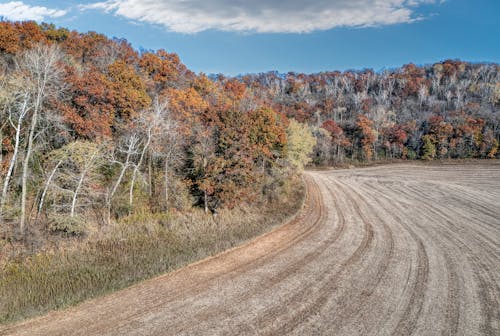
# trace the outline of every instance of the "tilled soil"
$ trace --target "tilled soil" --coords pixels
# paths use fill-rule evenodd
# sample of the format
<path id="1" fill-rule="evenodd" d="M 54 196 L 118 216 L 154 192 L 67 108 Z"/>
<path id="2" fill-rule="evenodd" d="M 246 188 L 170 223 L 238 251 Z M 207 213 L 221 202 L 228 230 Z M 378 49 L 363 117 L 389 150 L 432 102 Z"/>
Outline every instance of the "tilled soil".
<path id="1" fill-rule="evenodd" d="M 313 335 L 500 335 L 500 164 L 447 166 L 395 165 L 361 169 L 309 172 L 305 176 L 308 191 L 305 206 L 294 220 L 242 246 L 168 274 L 101 298 L 86 302 L 76 307 L 14 325 L 0 327 L 0 335 Z"/>

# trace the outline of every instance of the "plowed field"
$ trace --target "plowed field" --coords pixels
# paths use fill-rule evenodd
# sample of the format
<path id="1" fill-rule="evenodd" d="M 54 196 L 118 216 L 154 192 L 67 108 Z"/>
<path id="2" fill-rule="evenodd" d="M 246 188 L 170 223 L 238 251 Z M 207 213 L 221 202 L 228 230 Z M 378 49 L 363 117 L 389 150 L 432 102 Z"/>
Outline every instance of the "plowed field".
<path id="1" fill-rule="evenodd" d="M 435 166 L 413 165 L 395 165 L 360 169 L 307 172 L 305 176 L 308 192 L 305 206 L 294 220 L 242 246 L 168 274 L 78 306 L 14 325 L 0 327 L 0 335 L 312 335 L 500 335 L 500 164 L 476 165 L 468 164 Z"/>

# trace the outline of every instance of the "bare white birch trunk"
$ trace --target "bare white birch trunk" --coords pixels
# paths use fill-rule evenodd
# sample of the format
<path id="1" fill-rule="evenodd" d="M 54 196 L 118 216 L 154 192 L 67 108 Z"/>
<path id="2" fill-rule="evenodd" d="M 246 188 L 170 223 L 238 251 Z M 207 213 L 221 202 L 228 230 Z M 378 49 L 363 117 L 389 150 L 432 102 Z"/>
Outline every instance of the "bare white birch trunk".
<path id="1" fill-rule="evenodd" d="M 38 114 L 42 96 L 44 88 L 42 87 L 39 91 L 37 97 L 31 120 L 31 125 L 29 133 L 28 141 L 28 145 L 23 164 L 22 171 L 22 184 L 21 207 L 21 215 L 19 227 L 20 233 L 24 234 L 26 218 L 27 198 L 27 182 L 29 171 L 29 164 L 33 148 L 34 139 L 38 118 Z"/>
<path id="2" fill-rule="evenodd" d="M 97 154 L 98 156 L 98 151 L 95 151 L 85 165 L 84 169 L 80 177 L 76 188 L 73 195 L 72 206 L 71 205 L 70 217 L 74 217 L 77 200 L 78 195 L 83 184 L 83 182 L 87 174 L 94 164 L 94 159 L 95 161 Z"/>
<path id="3" fill-rule="evenodd" d="M 37 220 L 39 216 L 42 211 L 44 203 L 45 198 L 53 178 L 54 177 L 57 170 L 64 160 L 60 160 L 53 169 L 47 180 L 39 202 L 38 211 L 36 216 Z"/>
<path id="4" fill-rule="evenodd" d="M 151 126 L 148 130 L 148 136 L 146 144 L 144 146 L 140 156 L 139 161 L 135 167 L 133 172 L 132 179 L 129 192 L 129 202 L 130 212 L 132 211 L 133 201 L 133 193 L 138 172 L 142 164 L 145 154 L 149 147 L 151 141 L 152 135 L 152 129 Z"/>
<path id="5" fill-rule="evenodd" d="M 27 112 L 27 106 L 28 100 L 26 96 L 16 127 L 13 125 L 16 131 L 15 137 L 14 150 L 13 155 L 9 163 L 9 167 L 7 173 L 3 182 L 3 186 L 0 203 L 0 213 L 4 207 L 6 202 L 7 196 L 8 188 L 14 167 L 17 160 L 18 152 L 19 152 L 20 140 L 21 129 L 23 120 Z"/>

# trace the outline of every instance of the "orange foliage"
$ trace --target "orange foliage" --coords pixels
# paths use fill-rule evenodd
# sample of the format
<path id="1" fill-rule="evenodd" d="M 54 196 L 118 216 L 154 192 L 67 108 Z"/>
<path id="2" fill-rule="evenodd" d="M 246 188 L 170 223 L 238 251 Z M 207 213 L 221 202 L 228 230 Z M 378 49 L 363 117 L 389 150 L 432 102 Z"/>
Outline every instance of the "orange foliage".
<path id="1" fill-rule="evenodd" d="M 33 21 L 26 21 L 24 22 L 0 22 L 0 51 L 1 51 L 13 54 L 23 50 L 31 48 L 35 45 L 42 42 L 46 42 L 46 39 L 39 26 Z"/>
<path id="2" fill-rule="evenodd" d="M 110 90 L 111 84 L 104 74 L 101 73 L 94 68 L 92 68 L 87 72 L 80 75 L 75 72 L 73 68 L 69 68 L 66 81 L 70 86 L 68 92 L 71 101 L 64 104 L 60 102 L 60 108 L 66 121 L 72 128 L 78 136 L 89 138 L 102 137 L 107 137 L 111 136 L 111 126 L 113 125 L 114 115 L 113 96 Z"/>
<path id="3" fill-rule="evenodd" d="M 249 137 L 251 142 L 255 147 L 258 156 L 274 159 L 279 157 L 283 157 L 286 147 L 287 139 L 286 128 L 288 121 L 285 116 L 279 115 L 271 109 L 267 108 L 261 108 L 261 109 L 253 111 L 248 114 L 250 125 Z"/>
<path id="4" fill-rule="evenodd" d="M 373 127 L 373 121 L 367 117 L 363 115 L 359 115 L 357 118 L 356 125 L 358 129 L 363 154 L 367 160 L 371 160 L 373 156 L 373 146 L 376 140 L 375 133 Z"/>
<path id="5" fill-rule="evenodd" d="M 133 66 L 119 60 L 115 62 L 108 67 L 108 73 L 111 83 L 110 87 L 113 99 L 113 104 L 116 110 L 116 117 L 120 118 L 120 121 L 126 123 L 137 116 L 139 112 L 146 108 L 152 102 L 146 91 L 144 83 L 136 72 Z"/>
<path id="6" fill-rule="evenodd" d="M 208 105 L 194 88 L 184 89 L 186 90 L 172 88 L 168 88 L 161 93 L 168 98 L 170 111 L 171 111 L 173 116 L 180 124 L 180 130 L 185 135 L 189 135 L 193 133 L 192 127 L 200 122 L 200 117 L 208 107 Z"/>

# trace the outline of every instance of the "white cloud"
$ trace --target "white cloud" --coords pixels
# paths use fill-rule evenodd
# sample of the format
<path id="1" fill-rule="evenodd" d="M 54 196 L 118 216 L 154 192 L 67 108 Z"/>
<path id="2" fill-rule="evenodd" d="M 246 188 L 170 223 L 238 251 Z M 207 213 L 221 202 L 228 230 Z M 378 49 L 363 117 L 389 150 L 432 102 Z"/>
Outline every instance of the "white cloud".
<path id="1" fill-rule="evenodd" d="M 55 18 L 63 16 L 67 13 L 65 10 L 51 9 L 46 7 L 38 6 L 31 6 L 24 3 L 20 1 L 13 1 L 5 3 L 0 3 L 0 16 L 13 21 L 33 20 L 38 21 L 43 21 L 48 18 Z"/>
<path id="2" fill-rule="evenodd" d="M 310 32 L 318 30 L 325 30 L 337 27 L 355 27 L 378 26 L 412 22 L 420 18 L 416 12 L 419 5 L 440 2 L 440 0 L 287 0 L 109 0 L 86 5 L 80 5 L 80 10 L 100 10 L 130 19 L 155 24 L 159 24 L 174 32 L 193 33 L 211 29 L 229 31 L 271 33 L 275 32 L 294 33 Z"/>

